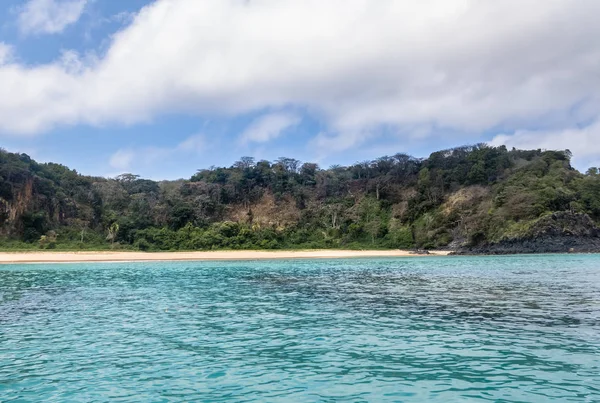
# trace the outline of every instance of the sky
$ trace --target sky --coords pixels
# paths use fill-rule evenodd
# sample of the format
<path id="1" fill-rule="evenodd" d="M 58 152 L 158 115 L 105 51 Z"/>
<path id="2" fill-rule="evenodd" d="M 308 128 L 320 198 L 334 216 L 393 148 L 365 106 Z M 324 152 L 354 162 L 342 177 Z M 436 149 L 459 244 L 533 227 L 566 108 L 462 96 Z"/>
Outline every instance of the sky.
<path id="1" fill-rule="evenodd" d="M 113 177 L 125 171 L 154 179 L 189 178 L 197 169 L 231 165 L 243 155 L 271 161 L 283 156 L 317 163 L 324 168 L 337 163 L 344 165 L 402 152 L 421 157 L 441 149 L 482 142 L 519 148 L 572 150 L 577 169 L 600 165 L 600 40 L 600 0 L 506 0 L 500 1 L 452 0 L 3 0 L 0 10 L 0 148 L 28 154 L 39 161 L 62 163 L 84 174 Z"/>

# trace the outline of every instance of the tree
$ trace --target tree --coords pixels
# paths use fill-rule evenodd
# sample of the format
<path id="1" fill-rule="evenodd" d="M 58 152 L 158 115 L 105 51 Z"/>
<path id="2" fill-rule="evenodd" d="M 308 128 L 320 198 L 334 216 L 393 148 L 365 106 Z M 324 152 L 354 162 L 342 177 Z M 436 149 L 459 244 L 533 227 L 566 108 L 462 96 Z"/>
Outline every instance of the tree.
<path id="1" fill-rule="evenodd" d="M 370 197 L 365 197 L 360 203 L 361 220 L 364 222 L 364 227 L 369 235 L 371 236 L 371 243 L 374 244 L 376 239 L 379 234 L 381 227 L 381 220 L 379 216 L 380 210 L 380 205 L 379 201 Z"/>
<path id="2" fill-rule="evenodd" d="M 111 241 L 111 247 L 114 247 L 114 244 L 116 240 L 120 227 L 118 223 L 114 221 L 108 229 L 108 234 L 106 239 Z"/>
<path id="3" fill-rule="evenodd" d="M 120 175 L 119 175 L 114 179 L 117 180 L 119 182 L 126 182 L 124 183 L 132 182 L 138 179 L 141 176 L 129 173 L 125 173 Z"/>
<path id="4" fill-rule="evenodd" d="M 284 157 L 281 157 L 277 160 L 275 165 L 282 166 L 283 170 L 289 173 L 297 173 L 300 166 L 300 161 L 296 159 Z"/>
<path id="5" fill-rule="evenodd" d="M 245 157 L 241 157 L 239 161 L 236 161 L 233 165 L 234 168 L 241 169 L 243 169 L 241 170 L 253 168 L 255 165 L 255 159 L 252 157 L 243 156 Z"/>
<path id="6" fill-rule="evenodd" d="M 300 174 L 301 184 L 307 186 L 314 186 L 316 183 L 316 179 L 315 177 L 319 167 L 316 163 L 304 163 L 300 168 Z"/>
<path id="7" fill-rule="evenodd" d="M 323 170 L 316 164 L 283 157 L 274 162 L 244 156 L 229 167 L 212 167 L 200 170 L 188 180 L 156 182 L 128 173 L 112 179 L 84 176 L 60 164 L 50 163 L 39 164 L 27 156 L 0 151 L 0 240 L 15 238 L 28 242 L 37 242 L 51 230 L 61 232 L 58 242 L 100 243 L 106 238 L 114 246 L 117 241 L 147 249 L 276 247 L 306 245 L 330 247 L 343 245 L 347 242 L 388 245 L 409 244 L 415 239 L 419 245 L 445 246 L 450 240 L 463 241 L 474 239 L 490 242 L 520 233 L 550 213 L 567 211 L 573 214 L 588 214 L 592 220 L 600 220 L 600 171 L 593 166 L 585 175 L 571 168 L 569 151 L 515 150 L 479 144 L 434 152 L 424 160 L 400 153 L 354 164 L 349 167 L 338 165 Z M 233 232 L 219 226 L 226 221 L 232 221 L 239 230 Z"/>

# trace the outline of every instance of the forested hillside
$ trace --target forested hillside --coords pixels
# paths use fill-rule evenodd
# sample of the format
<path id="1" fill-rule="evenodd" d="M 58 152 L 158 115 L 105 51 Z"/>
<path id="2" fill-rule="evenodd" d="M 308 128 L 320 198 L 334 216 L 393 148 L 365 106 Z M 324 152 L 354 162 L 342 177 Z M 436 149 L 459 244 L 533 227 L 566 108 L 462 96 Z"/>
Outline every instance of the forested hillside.
<path id="1" fill-rule="evenodd" d="M 314 164 L 283 157 L 273 162 L 244 157 L 230 167 L 201 169 L 187 180 L 154 182 L 128 173 L 112 179 L 84 176 L 62 165 L 37 163 L 26 155 L 0 151 L 0 239 L 3 248 L 48 248 L 71 249 L 132 248 L 144 250 L 175 250 L 264 248 L 450 248 L 473 252 L 593 250 L 599 245 L 596 223 L 600 222 L 600 175 L 596 167 L 583 174 L 570 167 L 570 151 L 508 150 L 504 147 L 476 145 L 435 152 L 425 159 L 398 154 L 347 166 L 333 166 L 325 170 Z M 520 250 L 518 245 L 529 245 L 532 249 Z"/>

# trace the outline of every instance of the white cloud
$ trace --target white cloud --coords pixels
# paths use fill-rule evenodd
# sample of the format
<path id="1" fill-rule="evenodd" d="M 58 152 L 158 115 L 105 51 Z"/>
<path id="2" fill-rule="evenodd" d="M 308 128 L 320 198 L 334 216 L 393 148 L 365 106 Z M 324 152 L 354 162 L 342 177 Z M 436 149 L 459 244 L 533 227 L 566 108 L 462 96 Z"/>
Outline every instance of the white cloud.
<path id="1" fill-rule="evenodd" d="M 582 168 L 593 161 L 597 160 L 600 155 L 600 120 L 589 125 L 579 128 L 570 128 L 562 130 L 548 131 L 532 131 L 522 130 L 518 131 L 513 134 L 504 134 L 496 136 L 489 144 L 496 146 L 503 145 L 523 149 L 570 150 L 574 155 L 574 163 Z"/>
<path id="2" fill-rule="evenodd" d="M 136 13 L 124 11 L 113 15 L 103 20 L 106 22 L 115 22 L 123 24 L 127 24 L 132 22 L 136 15 Z"/>
<path id="3" fill-rule="evenodd" d="M 125 170 L 129 169 L 131 165 L 134 160 L 135 156 L 134 152 L 131 150 L 119 150 L 113 154 L 110 158 L 109 163 L 110 167 L 116 169 L 121 170 Z"/>
<path id="4" fill-rule="evenodd" d="M 322 157 L 332 152 L 338 152 L 348 150 L 354 146 L 358 146 L 363 144 L 374 136 L 374 133 L 365 129 L 366 130 L 346 130 L 342 133 L 329 134 L 324 132 L 319 133 L 313 140 L 312 143 L 318 151 L 318 155 Z"/>
<path id="5" fill-rule="evenodd" d="M 541 3 L 537 0 L 478 1 L 474 0 L 329 0 L 252 0 L 159 0 L 141 10 L 130 25 L 115 35 L 104 57 L 96 61 L 84 61 L 74 70 L 62 60 L 41 67 L 10 63 L 0 67 L 0 132 L 19 135 L 40 133 L 58 125 L 119 123 L 126 124 L 148 121 L 161 114 L 186 113 L 232 115 L 297 105 L 320 119 L 328 134 L 319 137 L 314 144 L 354 146 L 375 136 L 377 126 L 396 127 L 398 132 L 412 134 L 408 128 L 425 127 L 445 128 L 477 138 L 480 132 L 499 129 L 510 132 L 538 127 L 542 121 L 548 130 L 565 130 L 580 122 L 600 118 L 600 45 L 599 2 L 595 0 L 549 0 Z"/>
<path id="6" fill-rule="evenodd" d="M 13 51 L 13 47 L 3 42 L 0 42 L 0 66 L 1 66 L 10 61 L 12 57 Z"/>
<path id="7" fill-rule="evenodd" d="M 177 151 L 197 153 L 201 153 L 206 147 L 205 139 L 203 135 L 194 135 L 189 137 L 177 145 L 174 150 Z"/>
<path id="8" fill-rule="evenodd" d="M 110 156 L 109 161 L 110 167 L 117 170 L 125 171 L 134 168 L 147 167 L 168 159 L 175 158 L 182 155 L 200 155 L 207 147 L 204 136 L 200 134 L 196 134 L 187 138 L 173 147 L 159 147 L 153 146 L 137 148 L 137 149 L 130 148 L 120 149 Z"/>
<path id="9" fill-rule="evenodd" d="M 23 34 L 53 34 L 62 32 L 68 26 L 78 21 L 84 10 L 87 0 L 29 0 L 20 10 L 17 20 L 18 26 L 20 30 Z"/>
<path id="10" fill-rule="evenodd" d="M 287 129 L 300 123 L 300 117 L 296 115 L 287 113 L 273 113 L 261 117 L 252 122 L 246 130 L 241 134 L 240 141 L 242 144 L 246 144 L 250 142 L 261 143 L 265 143 L 277 138 Z"/>

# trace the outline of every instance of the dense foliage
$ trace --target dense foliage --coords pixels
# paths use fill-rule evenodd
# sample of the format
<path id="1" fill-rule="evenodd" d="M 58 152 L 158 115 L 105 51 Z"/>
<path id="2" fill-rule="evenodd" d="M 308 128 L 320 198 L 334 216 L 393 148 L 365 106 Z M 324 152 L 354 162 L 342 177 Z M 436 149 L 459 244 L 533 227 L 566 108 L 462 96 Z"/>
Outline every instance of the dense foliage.
<path id="1" fill-rule="evenodd" d="M 600 174 L 595 167 L 583 174 L 571 168 L 569 151 L 513 150 L 481 144 L 436 152 L 424 160 L 400 154 L 357 163 L 347 167 L 338 166 L 322 169 L 315 164 L 284 157 L 272 162 L 244 157 L 230 167 L 215 167 L 200 170 L 188 180 L 154 182 L 128 173 L 112 179 L 84 176 L 57 163 L 39 164 L 26 155 L 0 151 L 0 236 L 3 248 L 133 248 L 145 250 L 320 248 L 432 248 L 500 241 L 524 233 L 539 220 L 553 212 L 566 211 L 588 214 L 596 223 L 600 218 Z"/>

